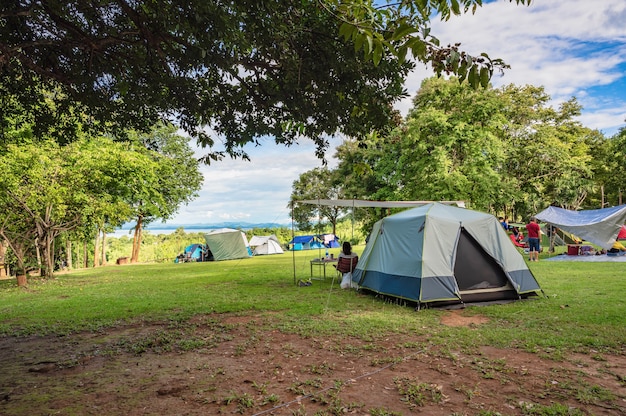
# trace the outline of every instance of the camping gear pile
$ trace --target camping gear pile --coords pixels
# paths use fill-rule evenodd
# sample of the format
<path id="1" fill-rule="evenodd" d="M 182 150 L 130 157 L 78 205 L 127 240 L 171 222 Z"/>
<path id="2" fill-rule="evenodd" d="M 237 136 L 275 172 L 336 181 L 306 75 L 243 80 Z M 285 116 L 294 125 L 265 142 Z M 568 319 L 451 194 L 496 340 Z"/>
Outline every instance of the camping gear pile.
<path id="1" fill-rule="evenodd" d="M 185 247 L 184 251 L 175 258 L 174 262 L 177 263 L 192 262 L 213 261 L 212 257 L 207 247 L 203 244 L 192 244 Z"/>

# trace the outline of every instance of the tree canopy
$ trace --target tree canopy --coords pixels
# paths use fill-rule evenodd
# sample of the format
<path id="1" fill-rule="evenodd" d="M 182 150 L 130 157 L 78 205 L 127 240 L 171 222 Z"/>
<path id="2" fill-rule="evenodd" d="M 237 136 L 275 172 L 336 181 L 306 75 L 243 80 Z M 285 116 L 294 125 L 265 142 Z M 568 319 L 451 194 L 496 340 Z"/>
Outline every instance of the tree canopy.
<path id="1" fill-rule="evenodd" d="M 424 81 L 413 102 L 413 106 L 406 118 L 392 131 L 380 135 L 372 134 L 359 143 L 349 139 L 337 148 L 338 167 L 326 175 L 335 178 L 334 193 L 354 198 L 377 200 L 464 200 L 468 207 L 509 216 L 513 219 L 524 219 L 550 205 L 571 209 L 597 208 L 604 205 L 622 203 L 618 172 L 624 165 L 620 163 L 625 134 L 623 130 L 612 139 L 606 139 L 599 131 L 587 128 L 575 119 L 582 109 L 574 97 L 555 108 L 549 106 L 550 98 L 541 87 L 508 85 L 500 88 L 472 88 L 467 81 L 459 83 L 457 79 L 430 78 Z M 312 178 L 307 171 L 294 185 L 293 198 L 303 189 L 313 189 L 307 182 Z M 358 213 L 365 228 L 386 213 L 372 212 Z"/>
<path id="2" fill-rule="evenodd" d="M 326 0 L 295 2 L 276 0 L 245 0 L 229 1 L 201 0 L 140 2 L 127 0 L 93 2 L 82 0 L 63 1 L 7 0 L 0 5 L 0 91 L 3 97 L 0 127 L 4 127 L 18 106 L 37 119 L 37 128 L 45 129 L 71 117 L 80 117 L 85 127 L 115 130 L 118 134 L 129 128 L 146 130 L 160 119 L 173 120 L 207 149 L 206 163 L 226 155 L 248 157 L 242 147 L 267 135 L 288 146 L 304 136 L 316 142 L 318 157 L 323 155 L 327 145 L 326 136 L 341 132 L 354 137 L 385 127 L 393 114 L 392 104 L 405 94 L 401 83 L 413 64 L 404 58 L 410 53 L 422 62 L 431 62 L 438 73 L 457 73 L 473 82 L 485 83 L 495 67 L 505 65 L 486 56 L 472 57 L 460 51 L 458 45 L 442 47 L 430 31 L 429 20 L 438 13 L 443 19 L 481 7 L 482 0 L 447 0 L 380 2 L 369 0 Z M 224 139 L 225 151 L 213 149 L 215 141 L 205 126 Z M 514 0 L 518 4 L 528 4 L 531 0 Z M 44 111 L 53 102 L 54 112 Z"/>
<path id="3" fill-rule="evenodd" d="M 110 231 L 126 222 L 138 219 L 138 244 L 140 244 L 140 224 L 171 217 L 183 203 L 189 202 L 200 188 L 203 178 L 186 138 L 175 134 L 176 129 L 169 125 L 157 125 L 150 134 L 138 135 L 130 142 L 114 142 L 110 138 L 86 136 L 64 146 L 50 139 L 24 140 L 6 145 L 0 155 L 0 236 L 7 240 L 22 270 L 28 265 L 43 266 L 45 276 L 50 276 L 54 269 L 55 244 L 57 237 L 78 231 L 86 238 L 91 238 L 102 232 Z M 40 265 L 36 260 L 35 250 L 43 257 Z"/>

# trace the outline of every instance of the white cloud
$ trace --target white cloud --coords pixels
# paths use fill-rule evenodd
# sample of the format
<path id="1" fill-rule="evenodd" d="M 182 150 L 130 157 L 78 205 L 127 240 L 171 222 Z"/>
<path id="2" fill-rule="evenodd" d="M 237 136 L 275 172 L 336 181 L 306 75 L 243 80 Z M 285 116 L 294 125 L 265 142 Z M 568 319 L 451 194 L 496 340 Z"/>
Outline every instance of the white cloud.
<path id="1" fill-rule="evenodd" d="M 323 162 L 315 157 L 315 150 L 312 142 L 306 142 L 289 147 L 279 146 L 270 140 L 259 147 L 245 147 L 252 161 L 235 160 L 228 158 L 210 165 L 202 165 L 201 170 L 204 177 L 204 182 L 198 198 L 188 205 L 181 207 L 178 214 L 167 222 L 173 224 L 186 224 L 224 222 L 269 222 L 288 223 L 290 218 L 288 206 L 293 182 L 303 173 L 316 167 L 321 167 Z M 335 166 L 337 162 L 332 159 L 333 150 L 340 142 L 341 138 L 333 138 L 327 156 L 329 166 Z M 196 156 L 202 155 L 202 150 L 196 149 Z"/>

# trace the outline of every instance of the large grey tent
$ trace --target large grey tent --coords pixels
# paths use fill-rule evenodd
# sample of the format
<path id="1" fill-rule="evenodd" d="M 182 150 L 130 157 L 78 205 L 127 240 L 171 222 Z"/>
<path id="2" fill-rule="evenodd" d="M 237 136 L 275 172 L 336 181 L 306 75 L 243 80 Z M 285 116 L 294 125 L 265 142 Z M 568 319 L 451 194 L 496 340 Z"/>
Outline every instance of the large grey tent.
<path id="1" fill-rule="evenodd" d="M 441 303 L 461 303 L 517 299 L 541 293 L 541 289 L 518 250 L 514 246 L 498 221 L 493 215 L 438 203 L 431 203 L 386 217 L 375 224 L 353 275 L 353 282 L 362 288 L 378 293 L 415 302 L 419 305 Z"/>
<path id="2" fill-rule="evenodd" d="M 587 210 L 573 211 L 551 206 L 536 215 L 537 219 L 548 223 L 606 249 L 610 249 L 617 239 L 620 231 L 626 220 L 626 204 L 614 207 L 591 210 Z"/>
<path id="3" fill-rule="evenodd" d="M 250 252 L 248 242 L 246 236 L 242 231 L 228 228 L 211 230 L 209 233 L 205 234 L 206 243 L 215 261 L 223 260 L 236 259 L 250 257 Z"/>

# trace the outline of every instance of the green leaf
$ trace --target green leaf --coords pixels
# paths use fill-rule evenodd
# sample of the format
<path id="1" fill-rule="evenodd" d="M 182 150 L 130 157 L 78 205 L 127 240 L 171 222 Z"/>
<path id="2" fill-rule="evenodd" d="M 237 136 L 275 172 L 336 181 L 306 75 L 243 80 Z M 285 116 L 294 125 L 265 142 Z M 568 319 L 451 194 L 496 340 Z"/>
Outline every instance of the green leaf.
<path id="1" fill-rule="evenodd" d="M 367 56 L 372 52 L 373 48 L 373 38 L 371 35 L 367 35 L 366 38 L 367 42 L 365 44 L 365 55 Z"/>
<path id="2" fill-rule="evenodd" d="M 383 47 L 380 41 L 376 40 L 375 42 L 375 46 L 373 52 L 373 64 L 377 66 L 380 62 L 382 58 L 383 54 Z"/>
<path id="3" fill-rule="evenodd" d="M 460 82 L 464 81 L 467 78 L 468 61 L 464 59 L 459 66 L 457 73 Z"/>
<path id="4" fill-rule="evenodd" d="M 363 46 L 366 37 L 367 36 L 362 33 L 357 34 L 354 41 L 354 45 L 355 51 L 359 51 Z"/>
<path id="5" fill-rule="evenodd" d="M 416 31 L 418 30 L 414 27 L 405 23 L 403 23 L 397 27 L 393 34 L 391 38 L 391 40 L 400 40 L 412 33 L 418 32 Z"/>
<path id="6" fill-rule="evenodd" d="M 406 45 L 410 48 L 414 57 L 420 60 L 423 60 L 426 54 L 426 44 L 421 39 L 417 38 L 412 38 L 412 39 L 408 41 Z"/>
<path id="7" fill-rule="evenodd" d="M 354 31 L 356 30 L 355 26 L 349 23 L 345 22 L 340 26 L 339 30 L 339 34 L 341 37 L 342 35 L 345 40 L 349 40 L 353 35 Z"/>
<path id="8" fill-rule="evenodd" d="M 452 12 L 456 15 L 460 15 L 460 8 L 459 4 L 457 0 L 451 0 L 451 8 Z"/>
<path id="9" fill-rule="evenodd" d="M 405 43 L 397 49 L 397 53 L 396 54 L 399 60 L 401 61 L 405 61 L 406 59 L 406 55 L 408 51 L 408 49 Z"/>
<path id="10" fill-rule="evenodd" d="M 450 65 L 455 68 L 457 68 L 459 64 L 460 56 L 459 52 L 455 50 L 451 50 L 450 52 L 449 61 Z"/>
<path id="11" fill-rule="evenodd" d="M 491 75 L 490 70 L 486 67 L 482 67 L 480 71 L 480 84 L 485 88 L 488 86 Z"/>
<path id="12" fill-rule="evenodd" d="M 479 76 L 476 65 L 472 63 L 470 69 L 468 77 L 468 81 L 472 87 L 472 88 L 476 89 L 478 87 L 479 83 Z"/>

